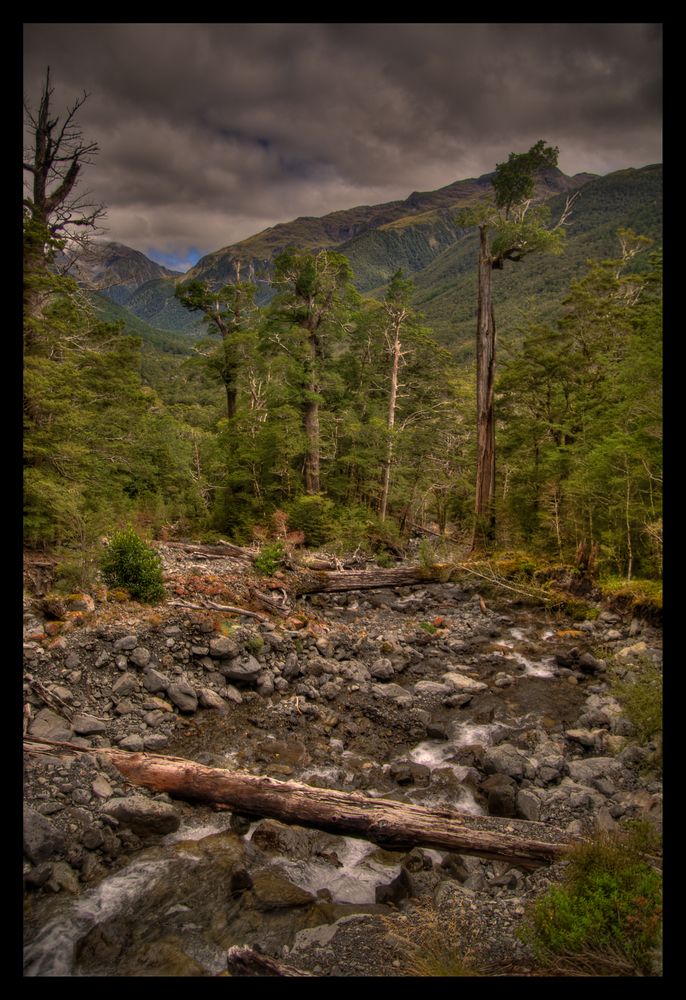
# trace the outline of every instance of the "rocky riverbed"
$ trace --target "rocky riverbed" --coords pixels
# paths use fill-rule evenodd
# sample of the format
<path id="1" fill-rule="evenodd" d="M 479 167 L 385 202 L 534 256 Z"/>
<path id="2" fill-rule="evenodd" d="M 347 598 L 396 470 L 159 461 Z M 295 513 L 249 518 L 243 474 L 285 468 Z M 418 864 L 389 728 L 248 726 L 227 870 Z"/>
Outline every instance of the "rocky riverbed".
<path id="1" fill-rule="evenodd" d="M 230 945 L 256 943 L 281 961 L 319 976 L 408 976 L 407 953 L 428 910 L 460 929 L 460 938 L 481 968 L 526 975 L 534 968 L 532 956 L 516 935 L 528 902 L 547 888 L 561 865 L 527 871 L 499 862 L 426 850 L 392 854 L 368 842 L 213 810 L 129 786 L 101 750 L 108 747 L 170 754 L 210 765 L 442 808 L 506 820 L 513 830 L 544 823 L 552 839 L 587 835 L 633 817 L 660 821 L 661 783 L 650 761 L 653 748 L 639 746 L 609 687 L 608 658 L 629 678 L 642 662 L 661 660 L 661 634 L 651 624 L 604 611 L 595 619 L 576 623 L 507 601 L 485 607 L 473 589 L 454 583 L 302 598 L 295 616 L 267 621 L 168 604 L 149 610 L 130 604 L 96 604 L 86 595 L 66 601 L 50 622 L 31 604 L 25 616 L 25 723 L 29 737 L 70 742 L 78 750 L 25 754 L 25 973 L 29 976 L 209 976 L 223 974 Z M 189 570 L 166 552 L 167 584 L 179 592 Z M 239 572 L 228 558 L 224 567 L 212 561 L 210 577 Z"/>

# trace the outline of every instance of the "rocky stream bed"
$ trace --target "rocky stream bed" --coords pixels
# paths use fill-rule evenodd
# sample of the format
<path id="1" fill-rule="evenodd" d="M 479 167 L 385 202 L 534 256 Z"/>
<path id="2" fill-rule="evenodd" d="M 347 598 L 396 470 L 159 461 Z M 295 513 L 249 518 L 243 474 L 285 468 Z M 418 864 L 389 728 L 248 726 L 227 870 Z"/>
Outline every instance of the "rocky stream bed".
<path id="1" fill-rule="evenodd" d="M 660 821 L 662 788 L 654 769 L 646 768 L 652 747 L 640 747 L 609 688 L 607 656 L 629 677 L 639 662 L 661 660 L 661 632 L 646 622 L 605 611 L 592 621 L 576 622 L 510 601 L 482 603 L 473 587 L 452 583 L 312 596 L 299 601 L 299 617 L 264 621 L 166 603 L 150 611 L 129 603 L 65 608 L 61 626 L 36 614 L 37 601 L 25 614 L 25 722 L 29 737 L 69 742 L 80 750 L 25 754 L 25 976 L 226 976 L 226 949 L 246 943 L 315 976 L 406 976 L 408 945 L 429 908 L 453 928 L 478 966 L 495 974 L 532 975 L 533 957 L 517 935 L 528 904 L 557 877 L 564 863 L 527 870 L 502 862 L 422 849 L 397 854 L 362 840 L 185 803 L 129 785 L 101 750 L 108 747 L 170 754 L 210 765 L 423 805 L 507 820 L 514 831 L 536 822 L 552 839 L 580 837 L 633 817 Z M 163 551 L 169 585 L 187 569 L 172 550 Z M 211 564 L 212 575 L 237 571 L 230 561 Z"/>

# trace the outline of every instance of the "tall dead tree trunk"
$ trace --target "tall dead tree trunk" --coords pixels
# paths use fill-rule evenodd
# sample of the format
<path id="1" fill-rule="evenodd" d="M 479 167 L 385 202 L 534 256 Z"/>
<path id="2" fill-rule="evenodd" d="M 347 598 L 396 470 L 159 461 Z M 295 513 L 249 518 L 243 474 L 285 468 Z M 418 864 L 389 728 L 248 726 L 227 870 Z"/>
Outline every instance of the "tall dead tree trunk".
<path id="1" fill-rule="evenodd" d="M 387 440 L 381 500 L 379 514 L 381 522 L 385 520 L 390 486 L 390 480 L 393 456 L 393 435 L 395 423 L 398 389 L 398 379 L 401 354 L 400 332 L 401 324 L 406 314 L 404 310 L 395 316 L 394 328 L 394 337 L 392 348 L 391 381 L 387 419 Z"/>
<path id="2" fill-rule="evenodd" d="M 321 317 L 313 312 L 308 327 L 308 344 L 309 356 L 307 366 L 303 412 L 303 425 L 306 437 L 306 452 L 304 466 L 304 478 L 305 492 L 309 495 L 319 494 L 320 490 L 320 443 L 318 371 L 320 356 L 320 346 L 317 330 Z"/>
<path id="3" fill-rule="evenodd" d="M 486 225 L 479 228 L 480 235 L 479 278 L 476 348 L 477 378 L 477 461 L 475 503 L 475 522 L 473 548 L 477 548 L 482 540 L 489 542 L 495 538 L 495 422 L 493 401 L 494 387 L 496 333 L 492 296 L 492 278 L 493 260 L 488 241 Z"/>

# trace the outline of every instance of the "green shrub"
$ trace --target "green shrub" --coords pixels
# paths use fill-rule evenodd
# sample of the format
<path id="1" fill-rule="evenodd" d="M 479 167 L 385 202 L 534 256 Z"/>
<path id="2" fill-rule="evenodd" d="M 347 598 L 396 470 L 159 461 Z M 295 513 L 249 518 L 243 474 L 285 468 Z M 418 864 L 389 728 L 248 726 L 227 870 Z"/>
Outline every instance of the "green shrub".
<path id="1" fill-rule="evenodd" d="M 285 555 L 285 548 L 282 542 L 276 541 L 274 543 L 264 546 L 254 561 L 254 565 L 258 572 L 268 576 L 273 575 L 282 563 Z"/>
<path id="2" fill-rule="evenodd" d="M 539 958 L 553 968 L 560 958 L 569 961 L 573 955 L 598 956 L 599 975 L 602 964 L 599 956 L 621 955 L 638 975 L 649 974 L 661 939 L 662 877 L 643 854 L 647 846 L 645 830 L 638 829 L 627 833 L 602 835 L 573 849 L 563 882 L 550 888 L 532 907 L 522 936 L 531 943 Z"/>
<path id="3" fill-rule="evenodd" d="M 141 540 L 134 530 L 130 527 L 113 535 L 101 564 L 104 578 L 109 587 L 128 589 L 133 599 L 147 603 L 153 603 L 163 599 L 165 595 L 160 557 L 154 549 Z"/>
<path id="4" fill-rule="evenodd" d="M 632 672 L 636 674 L 633 681 L 621 681 L 617 679 L 612 683 L 612 692 L 622 706 L 625 714 L 632 724 L 639 741 L 644 744 L 662 732 L 662 712 L 663 692 L 661 668 L 646 658 L 642 658 L 638 663 L 632 666 Z"/>
<path id="5" fill-rule="evenodd" d="M 302 531 L 305 536 L 305 545 L 318 546 L 326 542 L 331 536 L 333 532 L 333 519 L 334 505 L 331 500 L 321 495 L 302 495 L 285 507 L 288 517 L 289 531 Z"/>

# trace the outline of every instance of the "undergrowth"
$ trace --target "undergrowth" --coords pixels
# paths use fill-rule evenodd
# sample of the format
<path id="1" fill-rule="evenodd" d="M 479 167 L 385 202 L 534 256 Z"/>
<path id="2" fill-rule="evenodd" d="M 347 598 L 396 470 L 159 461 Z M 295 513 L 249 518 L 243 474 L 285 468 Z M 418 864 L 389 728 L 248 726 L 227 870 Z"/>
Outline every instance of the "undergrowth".
<path id="1" fill-rule="evenodd" d="M 138 536 L 130 525 L 125 530 L 114 533 L 100 565 L 107 585 L 114 588 L 125 588 L 134 600 L 149 603 L 154 603 L 164 598 L 165 594 L 162 572 L 162 564 L 158 553 Z"/>
<path id="2" fill-rule="evenodd" d="M 573 969 L 576 963 L 585 975 L 651 975 L 661 940 L 662 877 L 651 855 L 660 852 L 657 836 L 649 825 L 643 824 L 617 834 L 603 834 L 573 849 L 563 881 L 553 887 L 531 907 L 521 936 L 532 946 L 541 963 L 554 974 L 576 974 L 572 972 L 560 973 L 559 968 Z M 615 971 L 622 965 L 625 971 Z"/>

